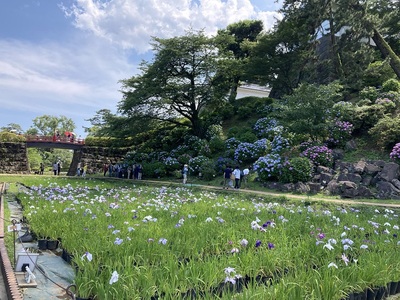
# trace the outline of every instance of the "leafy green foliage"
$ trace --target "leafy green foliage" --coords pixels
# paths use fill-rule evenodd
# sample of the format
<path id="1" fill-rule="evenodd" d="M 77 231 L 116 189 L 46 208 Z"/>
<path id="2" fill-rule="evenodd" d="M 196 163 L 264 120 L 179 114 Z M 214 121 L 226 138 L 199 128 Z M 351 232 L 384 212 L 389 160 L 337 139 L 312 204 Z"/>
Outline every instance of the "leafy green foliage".
<path id="1" fill-rule="evenodd" d="M 382 86 L 382 91 L 385 92 L 389 92 L 393 91 L 396 92 L 400 92 L 400 81 L 392 78 L 384 82 Z"/>
<path id="2" fill-rule="evenodd" d="M 279 114 L 277 116 L 284 126 L 288 128 L 288 130 L 296 134 L 308 135 L 309 138 L 313 140 L 325 139 L 328 133 L 328 120 L 332 118 L 333 109 L 332 109 L 333 105 L 341 99 L 341 94 L 340 92 L 342 88 L 338 83 L 334 83 L 324 86 L 319 86 L 311 84 L 302 84 L 292 94 L 285 97 L 281 104 Z"/>
<path id="3" fill-rule="evenodd" d="M 287 183 L 306 182 L 310 180 L 312 172 L 312 165 L 309 159 L 305 157 L 294 157 L 285 162 L 282 169 L 279 177 L 279 181 L 282 182 Z"/>
<path id="4" fill-rule="evenodd" d="M 143 62 L 141 66 L 142 74 L 122 81 L 123 87 L 123 99 L 119 105 L 120 112 L 132 119 L 148 119 L 190 128 L 193 134 L 200 137 L 204 137 L 210 124 L 205 123 L 205 119 L 209 114 L 223 106 L 223 101 L 229 89 L 228 73 L 221 71 L 223 61 L 222 56 L 218 54 L 216 42 L 213 38 L 207 38 L 203 32 L 188 31 L 184 36 L 167 39 L 154 38 L 153 44 L 154 58 L 152 62 Z M 180 122 L 178 118 L 188 121 Z"/>
<path id="5" fill-rule="evenodd" d="M 26 140 L 27 139 L 23 136 L 7 131 L 1 131 L 0 134 L 0 142 L 25 142 Z"/>
<path id="6" fill-rule="evenodd" d="M 41 135 L 52 136 L 57 129 L 61 135 L 66 131 L 72 131 L 76 128 L 75 124 L 72 119 L 68 118 L 65 116 L 59 116 L 43 115 L 33 119 L 33 127 L 27 130 L 27 134 L 37 134 Z"/>
<path id="7" fill-rule="evenodd" d="M 28 160 L 30 169 L 32 171 L 38 171 L 40 168 L 40 163 L 42 162 L 42 158 L 41 154 L 39 150 L 35 148 L 28 148 L 27 151 Z"/>
<path id="8" fill-rule="evenodd" d="M 395 74 L 386 60 L 384 61 L 376 61 L 371 63 L 368 67 L 363 74 L 363 83 L 365 86 L 378 87 L 383 85 L 383 83 L 391 78 L 395 77 Z"/>
<path id="9" fill-rule="evenodd" d="M 360 96 L 363 100 L 366 99 L 372 101 L 376 101 L 374 100 L 378 98 L 378 89 L 372 86 L 368 86 L 364 88 L 359 92 Z"/>
<path id="10" fill-rule="evenodd" d="M 368 132 L 368 130 L 375 126 L 375 125 L 380 119 L 384 117 L 387 111 L 384 105 L 374 104 L 372 105 L 365 105 L 358 107 L 355 106 L 352 115 L 351 121 L 353 124 L 355 133 L 364 134 Z"/>
<path id="11" fill-rule="evenodd" d="M 143 177 L 150 178 L 160 178 L 165 176 L 167 172 L 165 164 L 161 162 L 157 161 L 153 161 L 145 163 L 142 165 L 143 171 Z"/>
<path id="12" fill-rule="evenodd" d="M 400 116 L 394 117 L 389 116 L 385 116 L 378 120 L 378 121 L 368 132 L 373 138 L 376 142 L 378 146 L 382 147 L 383 149 L 390 150 L 394 145 L 400 141 Z"/>

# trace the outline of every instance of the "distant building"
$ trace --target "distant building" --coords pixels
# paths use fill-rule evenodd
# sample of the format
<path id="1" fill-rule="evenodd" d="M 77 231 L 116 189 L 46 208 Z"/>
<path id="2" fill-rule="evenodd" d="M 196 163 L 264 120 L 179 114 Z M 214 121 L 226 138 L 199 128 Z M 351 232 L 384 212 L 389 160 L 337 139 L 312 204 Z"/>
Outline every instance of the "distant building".
<path id="1" fill-rule="evenodd" d="M 250 96 L 263 98 L 264 97 L 268 97 L 270 92 L 270 88 L 264 87 L 254 84 L 243 84 L 238 87 L 236 99 L 239 99 Z"/>

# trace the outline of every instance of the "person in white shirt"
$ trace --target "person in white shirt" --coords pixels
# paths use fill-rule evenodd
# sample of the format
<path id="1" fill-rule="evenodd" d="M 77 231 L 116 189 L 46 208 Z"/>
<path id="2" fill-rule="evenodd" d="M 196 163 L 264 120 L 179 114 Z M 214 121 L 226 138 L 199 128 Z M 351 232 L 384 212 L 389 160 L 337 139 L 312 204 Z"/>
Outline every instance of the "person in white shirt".
<path id="1" fill-rule="evenodd" d="M 239 166 L 236 166 L 233 172 L 233 174 L 235 177 L 235 184 L 234 188 L 237 189 L 241 188 L 239 186 L 239 184 L 241 176 L 241 172 L 239 168 Z"/>

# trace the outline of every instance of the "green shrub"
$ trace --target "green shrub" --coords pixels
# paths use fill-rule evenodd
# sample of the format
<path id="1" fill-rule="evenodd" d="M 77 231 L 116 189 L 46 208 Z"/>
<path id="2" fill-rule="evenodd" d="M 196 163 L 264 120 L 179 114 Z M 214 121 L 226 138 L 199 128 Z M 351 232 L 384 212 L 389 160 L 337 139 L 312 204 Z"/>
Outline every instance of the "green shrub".
<path id="1" fill-rule="evenodd" d="M 210 139 L 209 144 L 209 145 L 211 153 L 217 153 L 223 151 L 225 147 L 225 143 L 223 139 L 221 137 L 217 136 L 214 136 Z"/>
<path id="2" fill-rule="evenodd" d="M 372 104 L 374 105 L 367 106 L 355 107 L 355 108 L 349 121 L 354 125 L 354 131 L 361 133 L 365 133 L 375 125 L 380 119 L 384 117 L 386 110 L 385 106 L 377 104 Z"/>
<path id="3" fill-rule="evenodd" d="M 286 183 L 306 182 L 310 180 L 312 173 L 312 165 L 309 159 L 305 157 L 295 157 L 284 163 L 281 173 L 279 177 L 279 181 Z"/>
<path id="4" fill-rule="evenodd" d="M 364 106 L 368 106 L 372 105 L 374 100 L 367 99 L 363 99 L 361 100 L 360 100 L 355 104 L 359 107 Z"/>
<path id="5" fill-rule="evenodd" d="M 384 149 L 391 149 L 400 139 L 400 116 L 393 118 L 389 116 L 385 116 L 379 120 L 368 132 L 372 136 L 375 141 L 377 145 Z"/>
<path id="6" fill-rule="evenodd" d="M 258 140 L 257 136 L 253 133 L 249 131 L 245 131 L 247 132 L 241 133 L 241 134 L 237 136 L 240 141 L 245 142 L 252 143 Z"/>
<path id="7" fill-rule="evenodd" d="M 208 161 L 204 161 L 200 166 L 200 170 L 202 179 L 209 181 L 213 180 L 216 176 L 216 172 L 214 166 L 215 166 L 214 161 L 210 160 L 206 160 Z"/>
<path id="8" fill-rule="evenodd" d="M 160 178 L 165 176 L 166 174 L 166 167 L 164 163 L 156 161 L 157 162 L 149 162 L 142 165 L 143 169 L 143 176 L 147 178 Z"/>
<path id="9" fill-rule="evenodd" d="M 366 70 L 363 75 L 363 81 L 366 86 L 382 86 L 384 82 L 396 76 L 393 70 L 389 64 L 388 61 L 376 61 L 372 63 L 371 63 Z"/>
<path id="10" fill-rule="evenodd" d="M 360 93 L 359 93 L 362 100 L 369 100 L 374 101 L 378 96 L 378 89 L 374 87 L 370 86 L 368 86 L 361 90 Z"/>
<path id="11" fill-rule="evenodd" d="M 392 78 L 383 83 L 382 88 L 382 92 L 388 92 L 392 91 L 396 92 L 400 92 L 400 81 L 396 79 Z"/>
<path id="12" fill-rule="evenodd" d="M 26 141 L 26 138 L 24 136 L 13 133 L 6 131 L 2 131 L 4 132 L 0 132 L 0 141 L 3 142 L 22 142 Z"/>
<path id="13" fill-rule="evenodd" d="M 184 154 L 179 155 L 177 158 L 180 164 L 181 163 L 182 165 L 187 164 L 188 164 L 191 158 L 191 155 L 189 154 L 184 153 Z"/>
<path id="14" fill-rule="evenodd" d="M 247 106 L 243 106 L 238 108 L 237 114 L 239 118 L 239 119 L 244 120 L 249 118 L 252 114 L 254 112 L 252 108 Z"/>
<path id="15" fill-rule="evenodd" d="M 169 156 L 164 161 L 164 163 L 166 167 L 167 174 L 172 174 L 174 171 L 179 170 L 180 172 L 181 168 L 181 165 L 177 159 Z"/>
<path id="16" fill-rule="evenodd" d="M 128 147 L 133 145 L 133 139 L 129 138 L 122 139 L 122 138 L 102 137 L 86 137 L 85 140 L 85 145 L 87 146 L 102 147 Z"/>

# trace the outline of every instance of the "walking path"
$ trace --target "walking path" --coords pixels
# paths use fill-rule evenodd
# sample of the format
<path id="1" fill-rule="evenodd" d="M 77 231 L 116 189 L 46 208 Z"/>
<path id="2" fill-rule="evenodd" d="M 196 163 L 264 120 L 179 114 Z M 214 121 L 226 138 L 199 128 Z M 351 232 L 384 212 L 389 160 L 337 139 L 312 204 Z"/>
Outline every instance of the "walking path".
<path id="1" fill-rule="evenodd" d="M 4 223 L 3 208 L 1 205 L 0 236 L 1 264 L 2 263 L 0 275 L 0 300 L 16 300 L 23 299 L 42 300 L 73 299 L 65 292 L 69 285 L 73 280 L 74 272 L 70 264 L 67 263 L 61 258 L 59 253 L 48 250 L 41 251 L 37 261 L 37 269 L 34 273 L 36 277 L 34 281 L 38 284 L 36 288 L 19 288 L 16 282 L 10 287 L 10 278 L 9 273 L 15 274 L 10 262 L 8 267 L 4 267 L 5 260 L 4 255 L 6 251 L 1 245 L 4 241 L 4 226 L 7 228 L 8 222 Z M 244 189 L 236 190 L 221 190 L 221 187 L 206 185 L 197 185 L 188 183 L 184 186 L 189 187 L 193 187 L 216 191 L 259 195 L 285 198 L 292 200 L 315 202 L 320 201 L 344 205 L 365 205 L 392 208 L 400 208 L 400 204 L 392 203 L 378 202 L 367 202 L 356 200 L 336 199 L 303 195 L 285 194 L 266 191 L 261 191 Z M 19 205 L 16 201 L 10 201 L 7 203 L 11 212 L 11 217 L 18 220 L 22 218 L 22 211 Z M 20 243 L 16 242 L 16 252 L 25 249 L 37 249 L 37 242 L 29 243 Z M 175 183 L 159 181 L 142 181 L 145 183 L 150 183 L 160 185 L 171 185 L 182 186 L 182 183 Z M 5 205 L 2 191 L 0 182 L 0 204 Z M 10 293 L 10 288 L 15 290 Z M 23 235 L 23 231 L 18 234 Z"/>

